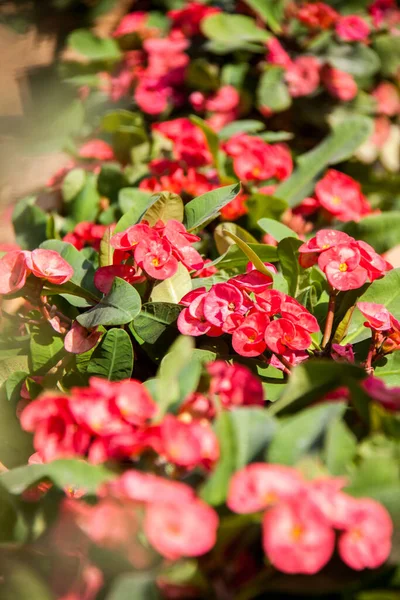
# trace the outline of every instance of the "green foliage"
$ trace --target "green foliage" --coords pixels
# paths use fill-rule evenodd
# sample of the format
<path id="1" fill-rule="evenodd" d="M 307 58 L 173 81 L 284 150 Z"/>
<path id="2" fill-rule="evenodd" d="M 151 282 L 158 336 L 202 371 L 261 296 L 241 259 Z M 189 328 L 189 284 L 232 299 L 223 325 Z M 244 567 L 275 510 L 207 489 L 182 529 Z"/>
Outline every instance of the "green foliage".
<path id="1" fill-rule="evenodd" d="M 70 48 L 91 61 L 113 61 L 117 60 L 121 57 L 121 53 L 115 40 L 108 38 L 102 38 L 96 37 L 90 30 L 80 29 L 71 33 L 68 39 L 68 44 Z"/>
<path id="2" fill-rule="evenodd" d="M 116 277 L 108 294 L 103 297 L 98 304 L 91 309 L 77 317 L 77 321 L 83 326 L 87 328 L 92 328 L 100 325 L 109 326 L 126 324 L 130 322 L 139 314 L 141 306 L 141 301 L 137 290 L 124 280 Z"/>
<path id="3" fill-rule="evenodd" d="M 259 108 L 268 108 L 275 113 L 288 109 L 292 102 L 286 83 L 284 81 L 284 69 L 280 67 L 270 66 L 265 71 L 260 78 L 257 90 L 257 104 Z"/>
<path id="4" fill-rule="evenodd" d="M 12 217 L 12 221 L 16 236 L 16 242 L 24 249 L 29 250 L 33 250 L 39 246 L 46 238 L 48 218 L 46 214 L 40 207 L 36 205 L 36 201 L 35 197 L 31 196 L 19 201 L 15 206 Z"/>
<path id="5" fill-rule="evenodd" d="M 134 359 L 132 344 L 128 333 L 122 329 L 114 328 L 107 332 L 92 354 L 87 369 L 87 373 L 94 376 L 103 377 L 111 381 L 117 381 L 131 377 Z"/>
<path id="6" fill-rule="evenodd" d="M 256 26 L 255 20 L 247 16 L 239 15 L 232 15 L 221 12 L 210 16 L 204 19 L 201 24 L 201 28 L 203 33 L 212 43 L 210 47 L 214 51 L 225 54 L 237 49 L 246 49 L 253 50 L 257 42 L 263 43 L 269 38 L 269 34 L 264 30 Z"/>
<path id="7" fill-rule="evenodd" d="M 232 184 L 203 194 L 192 200 L 185 206 L 184 213 L 184 223 L 187 229 L 192 231 L 207 223 L 218 215 L 219 210 L 234 199 L 240 193 L 240 184 Z"/>

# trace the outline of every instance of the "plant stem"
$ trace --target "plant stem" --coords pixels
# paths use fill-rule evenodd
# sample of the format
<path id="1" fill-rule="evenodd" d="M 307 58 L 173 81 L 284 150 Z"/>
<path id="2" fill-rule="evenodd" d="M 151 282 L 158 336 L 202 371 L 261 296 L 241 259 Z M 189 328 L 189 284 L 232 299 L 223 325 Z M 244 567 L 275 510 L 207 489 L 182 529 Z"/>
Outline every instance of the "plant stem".
<path id="1" fill-rule="evenodd" d="M 330 293 L 329 300 L 327 317 L 326 319 L 324 332 L 323 339 L 321 344 L 321 348 L 324 349 L 328 345 L 332 333 L 332 329 L 334 320 L 335 307 L 336 301 L 336 294 L 337 294 L 336 290 L 332 289 Z"/>
<path id="2" fill-rule="evenodd" d="M 376 348 L 376 332 L 372 330 L 372 337 L 371 342 L 368 353 L 367 358 L 365 362 L 364 367 L 366 371 L 369 375 L 373 374 L 372 360 L 373 360 Z"/>

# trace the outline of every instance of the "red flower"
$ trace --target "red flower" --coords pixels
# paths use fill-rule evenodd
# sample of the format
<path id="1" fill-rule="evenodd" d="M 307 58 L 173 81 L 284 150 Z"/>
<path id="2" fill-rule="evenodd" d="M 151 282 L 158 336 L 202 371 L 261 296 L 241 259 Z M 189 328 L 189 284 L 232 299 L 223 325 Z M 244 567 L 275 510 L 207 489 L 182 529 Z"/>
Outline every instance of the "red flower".
<path id="1" fill-rule="evenodd" d="M 325 566 L 332 556 L 335 544 L 335 534 L 329 523 L 315 511 L 314 507 L 303 498 L 299 497 L 288 502 L 279 503 L 264 514 L 263 523 L 263 548 L 272 565 L 281 571 L 292 574 L 300 573 L 310 575 L 315 573 Z"/>
<path id="2" fill-rule="evenodd" d="M 281 318 L 270 322 L 265 331 L 265 341 L 269 349 L 276 354 L 285 354 L 289 350 L 297 351 L 298 350 L 306 350 L 311 344 L 311 339 L 310 334 L 301 327 L 284 318 Z"/>
<path id="3" fill-rule="evenodd" d="M 30 272 L 28 265 L 27 258 L 29 258 L 29 253 L 17 250 L 12 250 L 0 258 L 0 294 L 6 295 L 18 291 L 25 285 L 26 279 Z"/>
<path id="4" fill-rule="evenodd" d="M 213 330 L 213 326 L 207 319 L 204 313 L 204 304 L 208 294 L 204 292 L 197 293 L 194 297 L 190 291 L 190 293 L 182 298 L 181 302 L 185 300 L 189 294 L 192 299 L 188 307 L 183 309 L 178 318 L 177 325 L 180 333 L 184 335 L 197 336 L 209 333 Z M 195 292 L 198 292 L 203 288 L 201 288 Z M 222 334 L 222 330 L 220 330 L 220 334 Z"/>
<path id="5" fill-rule="evenodd" d="M 142 31 L 148 18 L 148 14 L 143 11 L 137 11 L 128 14 L 123 17 L 116 28 L 113 33 L 113 37 L 121 37 L 133 33 Z"/>
<path id="6" fill-rule="evenodd" d="M 203 267 L 204 261 L 198 252 L 193 248 L 191 244 L 200 240 L 198 236 L 187 232 L 185 226 L 177 220 L 169 219 L 165 226 L 160 222 L 155 226 L 161 235 L 169 241 L 177 258 L 185 265 L 188 270 L 197 270 Z"/>
<path id="7" fill-rule="evenodd" d="M 73 268 L 62 258 L 58 252 L 52 250 L 40 249 L 35 249 L 30 256 L 30 268 L 32 272 L 36 277 L 44 279 L 56 285 L 61 285 L 70 280 L 74 273 Z"/>
<path id="8" fill-rule="evenodd" d="M 259 379 L 251 373 L 249 369 L 242 365 L 236 364 L 231 365 L 221 360 L 207 364 L 207 371 L 211 375 L 210 388 L 210 392 L 211 396 L 218 395 L 220 401 L 225 408 L 244 405 L 257 405 L 262 406 L 264 402 L 264 394 L 262 385 Z"/>
<path id="9" fill-rule="evenodd" d="M 363 216 L 371 212 L 371 208 L 368 202 L 362 193 L 360 184 L 350 177 L 334 169 L 329 169 L 325 175 L 317 184 L 315 188 L 316 197 L 324 209 L 341 221 L 358 220 Z"/>
<path id="10" fill-rule="evenodd" d="M 176 560 L 185 556 L 199 556 L 209 551 L 215 544 L 218 525 L 218 518 L 216 512 L 206 504 L 198 499 L 180 503 L 178 507 L 176 502 L 164 503 L 160 497 L 160 501 L 149 505 L 146 511 L 144 526 L 144 531 L 151 545 L 163 556 L 171 560 Z"/>
<path id="11" fill-rule="evenodd" d="M 248 198 L 247 195 L 241 192 L 236 197 L 236 198 L 224 206 L 220 211 L 222 218 L 227 221 L 234 221 L 238 219 L 243 215 L 248 213 L 248 208 L 246 203 Z"/>
<path id="12" fill-rule="evenodd" d="M 357 95 L 358 89 L 357 85 L 353 77 L 349 73 L 340 70 L 326 64 L 321 71 L 321 80 L 330 95 L 343 101 L 350 101 Z"/>
<path id="13" fill-rule="evenodd" d="M 208 293 L 204 303 L 204 314 L 209 323 L 217 327 L 222 327 L 229 314 L 237 313 L 243 314 L 247 311 L 243 304 L 244 300 L 242 293 L 234 286 L 228 283 L 220 283 L 213 286 L 212 288 Z"/>
<path id="14" fill-rule="evenodd" d="M 305 484 L 298 472 L 293 468 L 281 465 L 261 463 L 252 463 L 243 468 L 232 476 L 230 483 L 227 501 L 227 506 L 234 512 L 241 514 L 245 514 L 257 512 L 267 508 L 279 502 L 294 498 L 303 493 Z"/>
<path id="15" fill-rule="evenodd" d="M 175 481 L 171 481 L 155 475 L 151 473 L 147 473 L 132 469 L 128 469 L 119 477 L 105 484 L 101 489 L 99 493 L 103 496 L 110 494 L 114 497 L 122 500 L 126 499 L 138 502 L 150 503 L 162 500 L 164 502 L 188 502 L 194 499 L 194 490 L 185 484 Z"/>
<path id="16" fill-rule="evenodd" d="M 382 25 L 383 21 L 395 11 L 396 11 L 396 0 L 374 0 L 368 8 L 368 11 L 372 18 L 374 26 L 378 28 Z"/>
<path id="17" fill-rule="evenodd" d="M 288 54 L 283 48 L 281 44 L 277 38 L 273 37 L 266 42 L 266 44 L 268 51 L 266 59 L 269 63 L 286 68 L 290 67 L 292 64 L 291 58 Z"/>
<path id="18" fill-rule="evenodd" d="M 320 79 L 319 73 L 320 67 L 318 60 L 314 57 L 310 56 L 302 56 L 295 59 L 294 62 L 289 65 L 285 74 L 285 79 L 288 85 L 290 95 L 293 97 L 305 96 L 313 93 L 318 87 Z"/>
<path id="19" fill-rule="evenodd" d="M 339 38 L 345 41 L 366 41 L 370 32 L 370 27 L 364 19 L 356 15 L 348 15 L 340 17 L 336 24 L 336 33 Z"/>
<path id="20" fill-rule="evenodd" d="M 267 347 L 264 339 L 265 330 L 269 320 L 268 316 L 262 312 L 256 312 L 246 317 L 239 326 L 233 331 L 232 340 L 233 349 L 242 356 L 252 357 L 261 355 Z"/>
<path id="21" fill-rule="evenodd" d="M 316 236 L 301 245 L 299 249 L 300 256 L 299 259 L 300 264 L 305 268 L 313 265 L 317 263 L 319 254 L 324 251 L 341 243 L 347 243 L 353 241 L 353 238 L 341 231 L 325 229 L 322 229 L 317 232 Z"/>
<path id="22" fill-rule="evenodd" d="M 63 241 L 70 243 L 79 250 L 83 249 L 86 246 L 91 246 L 97 251 L 99 251 L 101 241 L 104 235 L 107 226 L 93 223 L 91 222 L 80 222 L 75 226 L 74 230 L 64 236 Z"/>
<path id="23" fill-rule="evenodd" d="M 328 29 L 335 23 L 339 16 L 335 10 L 328 5 L 322 2 L 316 2 L 314 3 L 306 3 L 297 11 L 297 18 L 303 23 L 309 27 L 312 28 Z"/>
<path id="24" fill-rule="evenodd" d="M 210 427 L 207 421 L 201 422 L 197 420 L 192 420 L 187 422 L 172 415 L 166 415 L 161 424 L 160 432 L 162 453 L 167 460 L 175 464 L 189 468 L 201 465 L 206 466 L 216 461 L 219 455 L 219 448 L 217 439 L 214 432 Z"/>
<path id="25" fill-rule="evenodd" d="M 109 144 L 104 141 L 100 139 L 94 139 L 87 142 L 82 146 L 80 148 L 77 155 L 81 158 L 103 161 L 111 161 L 115 159 L 114 153 L 112 148 Z"/>
<path id="26" fill-rule="evenodd" d="M 361 256 L 359 250 L 352 244 L 342 243 L 320 254 L 318 261 L 318 265 L 325 273 L 329 283 L 332 287 L 341 291 L 346 291 L 352 289 L 357 289 L 363 285 L 367 280 L 368 276 L 367 270 L 360 265 Z"/>
<path id="27" fill-rule="evenodd" d="M 201 25 L 202 20 L 213 14 L 219 13 L 221 9 L 207 6 L 202 3 L 194 1 L 191 1 L 186 3 L 183 8 L 179 9 L 171 10 L 167 13 L 172 22 L 172 29 L 178 31 L 182 32 L 182 34 L 188 38 L 201 34 L 200 24 Z"/>
<path id="28" fill-rule="evenodd" d="M 225 142 L 223 148 L 229 155 L 233 157 L 233 165 L 235 172 L 240 179 L 245 182 L 256 180 L 259 181 L 275 177 L 281 180 L 289 176 L 293 168 L 290 152 L 284 144 L 268 144 L 260 138 L 239 133 L 231 137 L 229 141 Z"/>
<path id="29" fill-rule="evenodd" d="M 205 137 L 201 129 L 197 127 L 187 118 L 179 118 L 170 121 L 154 124 L 152 130 L 160 133 L 172 141 L 174 145 L 173 152 L 176 159 L 185 163 L 190 167 L 198 167 L 210 164 L 212 163 L 212 158 L 207 145 Z"/>
<path id="30" fill-rule="evenodd" d="M 192 275 L 192 278 L 204 278 L 209 277 L 217 273 L 218 271 L 217 267 L 215 267 L 212 263 L 211 259 L 205 259 L 203 268 L 202 268 Z"/>
<path id="31" fill-rule="evenodd" d="M 349 524 L 346 531 L 340 535 L 338 545 L 339 553 L 343 561 L 351 568 L 357 570 L 362 570 L 366 568 L 374 569 L 380 566 L 388 559 L 391 548 L 391 537 L 393 530 L 393 524 L 387 511 L 383 506 L 373 500 L 365 498 L 366 499 L 353 499 L 349 507 Z"/>
<path id="32" fill-rule="evenodd" d="M 141 268 L 125 264 L 120 264 L 118 265 L 112 265 L 98 268 L 95 273 L 94 278 L 94 283 L 97 289 L 106 295 L 111 289 L 115 276 L 122 279 L 132 284 L 145 282 L 146 278 L 142 274 Z"/>
<path id="33" fill-rule="evenodd" d="M 365 326 L 370 328 L 376 331 L 388 331 L 392 328 L 391 315 L 384 305 L 374 303 L 362 302 L 358 302 L 356 306 L 367 320 Z"/>

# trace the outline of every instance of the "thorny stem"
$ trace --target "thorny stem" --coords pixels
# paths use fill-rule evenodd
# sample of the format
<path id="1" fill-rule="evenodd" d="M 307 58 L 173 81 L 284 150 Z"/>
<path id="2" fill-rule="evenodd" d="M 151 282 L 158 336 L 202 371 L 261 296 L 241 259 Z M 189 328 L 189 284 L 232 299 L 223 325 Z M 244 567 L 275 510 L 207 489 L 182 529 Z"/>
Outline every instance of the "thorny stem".
<path id="1" fill-rule="evenodd" d="M 72 320 L 60 311 L 58 311 L 56 307 L 47 302 L 47 297 L 42 295 L 39 299 L 40 306 L 39 307 L 44 317 L 48 320 L 52 319 L 56 316 L 66 324 L 71 326 Z"/>
<path id="2" fill-rule="evenodd" d="M 371 342 L 368 353 L 367 358 L 365 362 L 364 367 L 366 371 L 369 375 L 373 374 L 372 360 L 373 360 L 376 348 L 377 337 L 376 333 L 373 329 L 372 332 L 372 337 Z"/>
<path id="3" fill-rule="evenodd" d="M 334 320 L 335 306 L 336 302 L 336 298 L 337 292 L 333 288 L 330 293 L 328 308 L 327 318 L 326 319 L 324 332 L 323 339 L 321 344 L 321 348 L 324 349 L 328 344 L 332 333 L 332 329 Z"/>
<path id="4" fill-rule="evenodd" d="M 292 366 L 286 358 L 281 355 L 277 354 L 279 355 L 276 355 L 278 359 L 284 366 L 284 372 L 289 375 L 291 374 L 291 370 Z"/>

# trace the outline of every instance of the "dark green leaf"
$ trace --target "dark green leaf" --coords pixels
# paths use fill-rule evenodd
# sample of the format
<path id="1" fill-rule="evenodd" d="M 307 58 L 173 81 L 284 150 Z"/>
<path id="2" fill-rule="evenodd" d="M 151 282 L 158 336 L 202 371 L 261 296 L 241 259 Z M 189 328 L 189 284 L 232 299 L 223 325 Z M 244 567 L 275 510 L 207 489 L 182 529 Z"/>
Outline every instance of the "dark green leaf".
<path id="1" fill-rule="evenodd" d="M 30 343 L 30 355 L 29 360 L 30 372 L 36 375 L 45 375 L 61 360 L 66 356 L 66 351 L 64 348 L 64 339 L 54 331 L 50 324 L 44 323 L 40 328 L 36 328 L 32 333 Z"/>
<path id="2" fill-rule="evenodd" d="M 287 202 L 278 198 L 264 194 L 257 193 L 252 195 L 247 199 L 247 204 L 249 211 L 247 216 L 249 221 L 249 226 L 257 229 L 259 220 L 266 218 L 268 219 L 279 220 L 282 214 L 288 207 Z"/>
<path id="3" fill-rule="evenodd" d="M 115 328 L 108 331 L 101 341 L 91 356 L 87 371 L 88 374 L 105 378 L 111 381 L 118 381 L 130 378 L 132 373 L 133 365 L 133 350 L 131 341 L 127 332 L 122 329 Z"/>
<path id="4" fill-rule="evenodd" d="M 139 314 L 141 307 L 141 299 L 136 289 L 124 280 L 116 277 L 113 282 L 112 288 L 107 295 L 102 298 L 98 304 L 88 311 L 78 316 L 77 320 L 83 327 L 90 328 L 100 325 L 122 325 L 130 322 Z"/>
<path id="5" fill-rule="evenodd" d="M 15 403 L 20 399 L 20 394 L 22 386 L 25 380 L 28 376 L 28 373 L 24 371 L 17 371 L 12 372 L 5 382 L 5 389 L 8 402 L 9 401 Z M 4 363 L 9 364 L 11 359 L 7 361 L 2 361 L 0 365 L 1 380 L 3 377 L 3 373 Z"/>
<path id="6" fill-rule="evenodd" d="M 15 404 L 7 401 L 4 388 L 0 388 L 0 461 L 6 468 L 11 469 L 17 466 L 26 464 L 30 456 L 34 451 L 32 445 L 32 440 L 31 435 L 22 430 L 20 422 L 16 415 L 16 408 Z"/>
<path id="7" fill-rule="evenodd" d="M 374 374 L 379 377 L 383 379 L 388 386 L 400 386 L 400 351 L 396 351 L 384 357 L 374 364 L 375 371 Z"/>
<path id="8" fill-rule="evenodd" d="M 265 409 L 257 407 L 238 407 L 228 412 L 232 423 L 235 440 L 235 470 L 239 470 L 256 458 L 265 448 L 267 444 L 273 437 L 278 427 L 277 421 L 269 415 Z"/>
<path id="9" fill-rule="evenodd" d="M 250 49 L 253 42 L 265 42 L 270 36 L 267 31 L 257 27 L 255 20 L 250 17 L 243 15 L 235 15 L 219 12 L 203 19 L 201 23 L 201 28 L 204 35 L 218 45 L 219 50 L 224 53 L 232 51 L 233 49 L 244 48 Z"/>
<path id="10" fill-rule="evenodd" d="M 76 223 L 84 221 L 94 221 L 99 211 L 100 196 L 97 190 L 97 182 L 94 174 L 84 172 L 80 169 L 76 169 L 69 172 L 66 177 L 63 184 L 63 193 L 67 215 Z"/>
<path id="11" fill-rule="evenodd" d="M 400 38 L 391 34 L 384 34 L 376 37 L 374 43 L 374 47 L 381 61 L 381 71 L 383 76 L 387 76 L 396 75 L 400 61 Z"/>
<path id="12" fill-rule="evenodd" d="M 160 337 L 165 335 L 167 329 L 173 329 L 173 334 L 176 330 L 175 324 L 182 307 L 173 303 L 159 302 L 143 304 L 140 314 L 133 320 L 133 326 L 140 337 L 147 343 L 154 344 L 158 341 Z"/>
<path id="13" fill-rule="evenodd" d="M 12 221 L 16 237 L 16 242 L 24 249 L 29 250 L 33 250 L 39 246 L 46 238 L 47 216 L 45 212 L 35 204 L 35 197 L 28 197 L 18 202 L 15 207 L 13 212 Z"/>
<path id="14" fill-rule="evenodd" d="M 308 276 L 308 273 L 306 272 L 300 267 L 298 259 L 298 249 L 302 243 L 301 241 L 292 237 L 286 237 L 279 242 L 278 247 L 278 256 L 283 275 L 288 284 L 288 294 L 296 298 L 300 290 L 300 279 L 302 275 Z"/>

